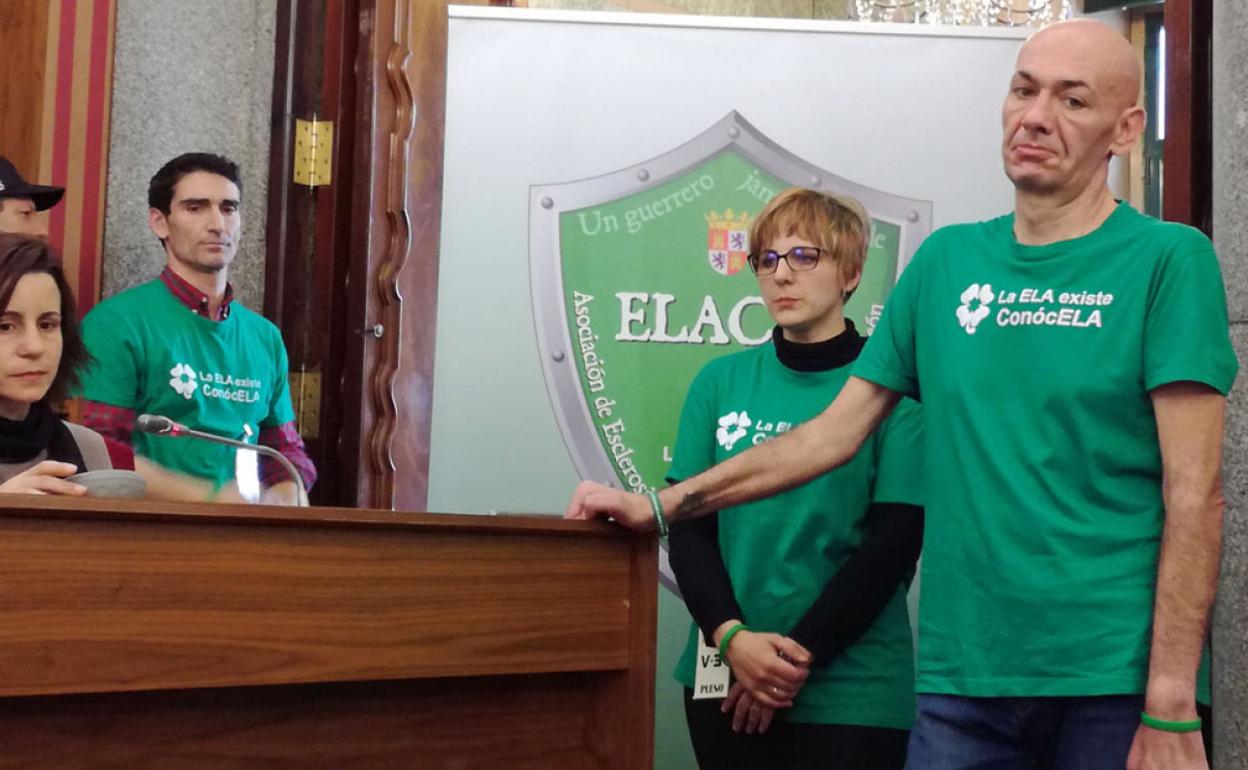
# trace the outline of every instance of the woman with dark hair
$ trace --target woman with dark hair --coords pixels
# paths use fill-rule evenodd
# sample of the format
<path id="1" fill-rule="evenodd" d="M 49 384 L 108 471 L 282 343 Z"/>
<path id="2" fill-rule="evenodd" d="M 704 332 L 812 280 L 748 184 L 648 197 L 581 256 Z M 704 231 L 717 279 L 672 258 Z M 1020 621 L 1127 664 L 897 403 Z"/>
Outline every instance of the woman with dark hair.
<path id="1" fill-rule="evenodd" d="M 87 428 L 61 421 L 50 407 L 77 385 L 79 370 L 89 357 L 80 335 L 75 301 L 57 256 L 45 240 L 21 235 L 0 234 L 0 355 L 0 481 L 0 492 L 36 494 L 85 495 L 85 487 L 64 479 L 78 472 L 113 468 L 107 445 L 101 436 Z"/>

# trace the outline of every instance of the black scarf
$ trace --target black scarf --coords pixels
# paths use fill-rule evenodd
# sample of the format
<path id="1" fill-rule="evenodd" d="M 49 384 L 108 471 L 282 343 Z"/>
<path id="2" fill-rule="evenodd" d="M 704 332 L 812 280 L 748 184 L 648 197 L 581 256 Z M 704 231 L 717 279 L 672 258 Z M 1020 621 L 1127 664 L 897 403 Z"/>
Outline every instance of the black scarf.
<path id="1" fill-rule="evenodd" d="M 0 418 L 0 462 L 11 464 L 29 462 L 46 449 L 48 459 L 75 464 L 81 473 L 86 470 L 80 450 L 69 429 L 52 411 L 48 405 L 41 401 L 31 406 L 25 419 L 18 421 Z"/>
<path id="2" fill-rule="evenodd" d="M 800 372 L 810 372 L 825 371 L 843 366 L 855 360 L 867 340 L 859 335 L 852 321 L 846 317 L 844 331 L 831 339 L 812 343 L 801 343 L 790 341 L 784 338 L 780 327 L 776 326 L 773 331 L 773 340 L 779 361 L 788 368 Z"/>

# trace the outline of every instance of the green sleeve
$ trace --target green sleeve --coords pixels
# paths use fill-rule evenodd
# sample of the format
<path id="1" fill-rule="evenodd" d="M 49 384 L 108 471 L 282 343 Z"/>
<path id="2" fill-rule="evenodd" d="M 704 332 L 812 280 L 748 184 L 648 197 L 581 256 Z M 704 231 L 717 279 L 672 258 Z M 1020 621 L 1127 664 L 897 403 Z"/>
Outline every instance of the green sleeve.
<path id="1" fill-rule="evenodd" d="M 276 365 L 274 375 L 274 384 L 273 395 L 271 399 L 269 413 L 261 422 L 261 428 L 274 427 L 290 422 L 295 419 L 291 398 L 289 384 L 289 366 L 287 353 L 279 332 L 274 329 L 274 342 Z"/>
<path id="2" fill-rule="evenodd" d="M 691 385 L 682 408 L 672 462 L 667 475 L 668 482 L 674 483 L 691 477 L 715 465 L 715 435 L 716 421 L 714 376 L 712 370 L 716 362 L 712 362 L 701 370 Z"/>
<path id="3" fill-rule="evenodd" d="M 99 306 L 87 314 L 82 323 L 82 335 L 84 344 L 92 359 L 84 368 L 78 395 L 84 399 L 129 409 L 136 409 L 141 401 L 140 384 L 140 373 L 146 369 L 144 346 L 141 336 L 128 321 L 105 306 Z"/>
<path id="4" fill-rule="evenodd" d="M 913 398 L 919 399 L 919 387 L 916 367 L 915 324 L 921 280 L 921 256 L 925 249 L 921 246 L 911 263 L 903 272 L 898 282 L 887 299 L 878 323 L 854 366 L 853 375 Z"/>
<path id="5" fill-rule="evenodd" d="M 902 399 L 879 431 L 876 446 L 876 471 L 873 485 L 871 503 L 903 503 L 921 506 L 925 505 L 924 485 L 925 481 L 923 454 L 924 430 L 921 405 L 908 398 Z"/>
<path id="6" fill-rule="evenodd" d="M 1191 230 L 1180 246 L 1161 260 L 1151 286 L 1144 331 L 1144 371 L 1145 387 L 1150 390 L 1172 382 L 1193 381 L 1206 384 L 1223 394 L 1228 394 L 1236 374 L 1238 365 L 1230 338 L 1224 286 L 1216 256 L 1207 238 L 1197 231 Z"/>

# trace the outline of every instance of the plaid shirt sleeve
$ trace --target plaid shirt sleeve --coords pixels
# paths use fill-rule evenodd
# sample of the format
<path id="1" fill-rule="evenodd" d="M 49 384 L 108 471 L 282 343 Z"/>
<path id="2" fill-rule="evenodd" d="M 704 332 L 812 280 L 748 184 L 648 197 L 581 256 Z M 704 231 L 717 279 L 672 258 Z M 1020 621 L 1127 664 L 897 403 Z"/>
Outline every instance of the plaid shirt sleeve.
<path id="1" fill-rule="evenodd" d="M 133 410 L 83 399 L 82 423 L 104 437 L 115 468 L 133 468 L 133 453 L 132 438 L 136 417 Z M 262 429 L 259 438 L 259 443 L 275 449 L 291 461 L 303 479 L 307 489 L 311 489 L 317 477 L 316 471 L 293 421 L 275 427 Z M 261 456 L 260 461 L 260 480 L 265 487 L 287 479 L 286 471 L 274 460 Z"/>
<path id="2" fill-rule="evenodd" d="M 133 444 L 132 435 L 135 426 L 136 416 L 134 410 L 90 400 L 82 399 L 82 423 L 107 439 L 131 448 Z"/>
<path id="3" fill-rule="evenodd" d="M 317 478 L 317 471 L 307 452 L 294 420 L 277 426 L 262 428 L 258 440 L 259 444 L 275 449 L 290 461 L 302 477 L 306 489 L 310 491 Z M 288 475 L 282 466 L 276 460 L 261 455 L 259 466 L 259 478 L 262 486 L 267 487 L 280 482 L 288 480 Z"/>
<path id="4" fill-rule="evenodd" d="M 99 402 L 82 399 L 82 424 L 100 434 L 104 439 L 112 467 L 119 470 L 134 470 L 135 466 L 132 442 L 132 433 L 136 419 L 134 411 L 129 409 Z"/>

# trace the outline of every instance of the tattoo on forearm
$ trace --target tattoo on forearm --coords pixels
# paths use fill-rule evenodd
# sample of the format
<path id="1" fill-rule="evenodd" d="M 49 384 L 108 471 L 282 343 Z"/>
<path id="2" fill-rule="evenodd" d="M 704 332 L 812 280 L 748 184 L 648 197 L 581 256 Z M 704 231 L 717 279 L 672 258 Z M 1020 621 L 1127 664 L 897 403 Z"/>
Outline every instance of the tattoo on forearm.
<path id="1" fill-rule="evenodd" d="M 674 520 L 677 519 L 685 519 L 691 517 L 695 512 L 701 508 L 704 502 L 704 495 L 700 492 L 696 492 L 687 493 L 668 517 Z"/>

